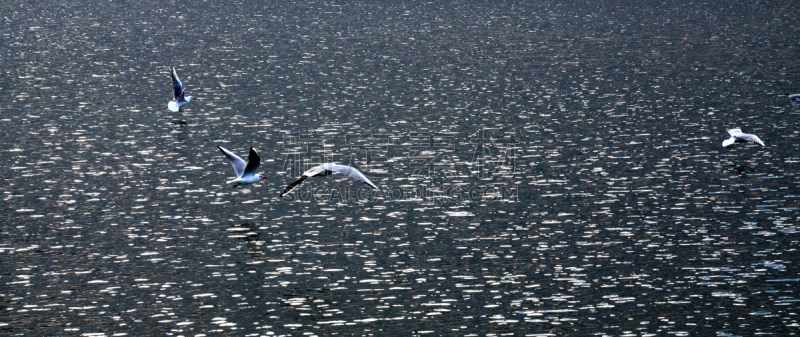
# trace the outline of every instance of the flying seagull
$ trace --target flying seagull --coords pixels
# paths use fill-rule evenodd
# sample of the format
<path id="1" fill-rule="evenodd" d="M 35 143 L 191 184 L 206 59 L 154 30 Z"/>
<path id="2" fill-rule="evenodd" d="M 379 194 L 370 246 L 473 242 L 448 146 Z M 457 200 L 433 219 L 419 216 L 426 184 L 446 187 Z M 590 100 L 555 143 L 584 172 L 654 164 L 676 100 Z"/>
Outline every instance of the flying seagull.
<path id="1" fill-rule="evenodd" d="M 331 176 L 334 172 L 344 174 L 362 182 L 368 185 L 374 189 L 378 188 L 365 176 L 355 168 L 345 165 L 340 165 L 332 163 L 327 163 L 325 164 L 319 165 L 312 168 L 303 173 L 301 177 L 287 186 L 280 195 L 281 197 L 301 184 L 305 180 L 310 177 L 325 176 Z"/>
<path id="2" fill-rule="evenodd" d="M 247 163 L 241 158 L 228 150 L 220 146 L 217 147 L 219 148 L 234 168 L 237 178 L 226 183 L 229 184 L 234 184 L 233 188 L 241 185 L 245 185 L 254 183 L 262 179 L 265 179 L 263 175 L 255 174 L 255 172 L 260 164 L 260 158 L 256 151 L 251 146 Z"/>
<path id="3" fill-rule="evenodd" d="M 791 101 L 795 103 L 799 103 L 800 101 L 800 94 L 793 94 L 785 93 L 785 94 Z"/>
<path id="4" fill-rule="evenodd" d="M 173 92 L 173 100 L 169 102 L 168 106 L 169 110 L 175 112 L 179 112 L 183 113 L 182 106 L 193 100 L 193 96 L 184 96 L 185 88 L 180 80 L 174 67 L 173 66 L 171 76 L 172 80 Z"/>
<path id="5" fill-rule="evenodd" d="M 743 133 L 739 127 L 734 129 L 727 129 L 727 132 L 732 136 L 721 144 L 729 150 L 733 148 L 735 143 L 753 143 L 757 144 L 761 146 L 766 146 L 757 136 L 750 134 Z"/>

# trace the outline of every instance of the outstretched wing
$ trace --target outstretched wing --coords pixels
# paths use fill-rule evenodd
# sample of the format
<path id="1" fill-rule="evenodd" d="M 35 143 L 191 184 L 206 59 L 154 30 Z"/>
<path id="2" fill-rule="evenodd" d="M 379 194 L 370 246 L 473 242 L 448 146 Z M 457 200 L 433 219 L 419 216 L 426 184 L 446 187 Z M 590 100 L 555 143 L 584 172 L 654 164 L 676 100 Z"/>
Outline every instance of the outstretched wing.
<path id="1" fill-rule="evenodd" d="M 310 177 L 314 177 L 319 175 L 323 173 L 325 170 L 322 165 L 318 165 L 309 169 L 303 173 L 303 176 Z"/>
<path id="2" fill-rule="evenodd" d="M 243 174 L 247 165 L 243 159 L 224 148 L 220 146 L 218 147 L 229 161 L 233 167 L 236 173 L 237 177 L 241 177 Z"/>
<path id="3" fill-rule="evenodd" d="M 184 92 L 184 88 L 180 80 L 174 67 L 172 69 L 171 78 L 172 76 L 173 94 L 175 100 L 176 100 L 182 96 Z"/>
<path id="4" fill-rule="evenodd" d="M 748 142 L 757 144 L 761 146 L 765 146 L 765 144 L 756 136 L 751 134 L 741 133 L 742 134 L 738 134 L 734 137 Z"/>
<path id="5" fill-rule="evenodd" d="M 260 164 L 260 158 L 256 151 L 251 147 L 250 149 L 248 161 L 243 173 L 244 175 L 255 174 L 255 172 L 259 166 Z"/>
<path id="6" fill-rule="evenodd" d="M 296 187 L 300 185 L 309 176 L 303 175 L 298 179 L 287 186 L 280 195 L 280 197 L 281 197 L 292 190 Z"/>
<path id="7" fill-rule="evenodd" d="M 736 136 L 742 134 L 742 132 L 740 128 L 736 128 L 732 129 L 727 129 L 727 132 L 732 136 Z"/>
<path id="8" fill-rule="evenodd" d="M 344 174 L 371 186 L 372 188 L 377 189 L 377 188 L 369 179 L 356 169 L 352 167 L 344 165 L 339 165 L 333 164 L 335 165 L 327 165 L 323 167 L 328 170 L 339 173 Z"/>

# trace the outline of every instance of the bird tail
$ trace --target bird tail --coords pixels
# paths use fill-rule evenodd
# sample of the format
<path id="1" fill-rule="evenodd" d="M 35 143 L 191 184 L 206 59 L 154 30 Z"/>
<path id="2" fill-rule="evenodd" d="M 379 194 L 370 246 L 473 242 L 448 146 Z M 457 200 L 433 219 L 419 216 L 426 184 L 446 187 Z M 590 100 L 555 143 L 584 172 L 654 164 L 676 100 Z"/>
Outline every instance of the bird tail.
<path id="1" fill-rule="evenodd" d="M 733 148 L 734 147 L 735 139 L 736 138 L 732 137 L 723 142 L 722 145 L 724 147 L 728 149 L 729 150 Z"/>

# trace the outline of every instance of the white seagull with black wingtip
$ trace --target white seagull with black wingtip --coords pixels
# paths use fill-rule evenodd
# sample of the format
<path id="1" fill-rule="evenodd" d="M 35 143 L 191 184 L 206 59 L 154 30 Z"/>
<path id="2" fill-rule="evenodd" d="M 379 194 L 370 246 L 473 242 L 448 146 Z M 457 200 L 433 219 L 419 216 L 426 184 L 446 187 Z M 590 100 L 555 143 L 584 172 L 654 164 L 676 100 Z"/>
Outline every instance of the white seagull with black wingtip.
<path id="1" fill-rule="evenodd" d="M 169 102 L 168 106 L 169 110 L 175 112 L 179 112 L 183 113 L 182 106 L 193 100 L 193 96 L 184 96 L 185 88 L 179 78 L 174 67 L 173 66 L 171 75 L 173 88 L 173 100 Z"/>
<path id="2" fill-rule="evenodd" d="M 254 183 L 260 180 L 265 179 L 263 175 L 255 174 L 255 172 L 260 164 L 260 158 L 256 151 L 251 146 L 248 161 L 246 164 L 243 159 L 224 148 L 220 146 L 218 147 L 229 161 L 233 167 L 238 178 L 227 182 L 227 184 L 234 184 L 233 188 L 241 185 L 245 185 Z"/>
<path id="3" fill-rule="evenodd" d="M 303 173 L 301 177 L 287 186 L 280 195 L 281 197 L 291 191 L 298 186 L 305 180 L 310 177 L 325 176 L 331 176 L 334 172 L 346 175 L 360 181 L 370 186 L 374 189 L 377 189 L 377 186 L 373 184 L 370 180 L 355 168 L 345 165 L 341 165 L 330 163 L 315 166 Z"/>
<path id="4" fill-rule="evenodd" d="M 727 132 L 732 136 L 721 144 L 729 150 L 733 148 L 735 143 L 752 143 L 757 144 L 761 146 L 766 146 L 757 136 L 750 134 L 743 133 L 739 127 L 734 129 L 727 129 Z"/>
<path id="5" fill-rule="evenodd" d="M 800 94 L 795 94 L 785 93 L 786 96 L 794 103 L 800 103 Z"/>

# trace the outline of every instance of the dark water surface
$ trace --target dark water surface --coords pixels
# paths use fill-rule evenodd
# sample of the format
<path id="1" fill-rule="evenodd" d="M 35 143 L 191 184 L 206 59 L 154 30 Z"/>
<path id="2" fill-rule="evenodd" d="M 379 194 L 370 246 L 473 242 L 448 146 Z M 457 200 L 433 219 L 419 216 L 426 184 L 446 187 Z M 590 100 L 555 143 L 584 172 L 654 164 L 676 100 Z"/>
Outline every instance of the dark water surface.
<path id="1" fill-rule="evenodd" d="M 0 179 L 0 336 L 439 335 L 787 336 L 800 334 L 799 105 L 792 105 L 782 93 L 800 91 L 800 15 L 791 1 L 631 2 L 428 2 L 222 2 L 86 1 L 34 2 L 13 0 L 0 2 Z M 279 192 L 305 169 L 322 161 L 355 164 L 382 189 L 373 191 L 340 176 L 310 180 L 298 191 L 280 200 Z M 267 181 L 236 189 L 224 184 L 234 173 L 215 146 L 221 145 L 244 156 L 251 145 L 259 151 Z M 171 66 L 176 67 L 194 101 L 185 106 L 186 117 L 168 111 Z M 720 146 L 732 126 L 760 136 L 767 146 L 738 145 L 730 152 Z"/>

